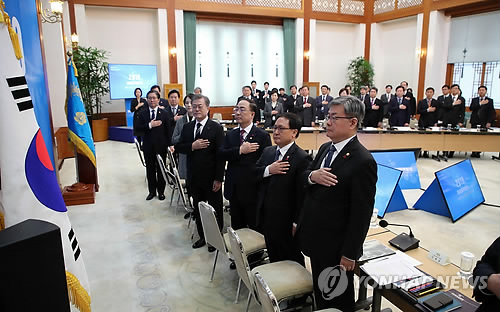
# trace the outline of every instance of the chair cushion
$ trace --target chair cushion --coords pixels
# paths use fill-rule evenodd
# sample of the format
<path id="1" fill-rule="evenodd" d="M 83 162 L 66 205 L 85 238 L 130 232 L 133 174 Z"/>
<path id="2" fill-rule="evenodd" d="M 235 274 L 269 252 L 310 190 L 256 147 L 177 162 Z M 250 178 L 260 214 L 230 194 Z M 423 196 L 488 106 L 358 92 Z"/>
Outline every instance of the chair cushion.
<path id="1" fill-rule="evenodd" d="M 279 302 L 284 298 L 306 294 L 313 292 L 313 281 L 311 273 L 305 268 L 296 262 L 290 261 L 281 261 L 259 266 L 251 270 L 252 274 L 258 272 L 266 282 L 278 301 Z"/>
<path id="2" fill-rule="evenodd" d="M 265 240 L 263 235 L 251 229 L 247 228 L 237 229 L 236 231 L 242 243 L 244 248 L 247 255 L 266 248 Z M 227 247 L 229 253 L 231 253 L 231 246 L 228 233 L 224 233 L 224 240 Z"/>

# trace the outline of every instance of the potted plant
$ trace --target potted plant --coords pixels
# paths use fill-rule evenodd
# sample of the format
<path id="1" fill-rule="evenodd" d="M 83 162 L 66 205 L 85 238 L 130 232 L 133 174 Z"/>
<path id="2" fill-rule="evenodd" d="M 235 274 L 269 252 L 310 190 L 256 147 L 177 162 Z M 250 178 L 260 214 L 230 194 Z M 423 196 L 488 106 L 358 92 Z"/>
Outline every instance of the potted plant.
<path id="1" fill-rule="evenodd" d="M 352 93 L 359 96 L 361 86 L 373 86 L 373 81 L 374 73 L 373 66 L 366 60 L 360 56 L 350 62 L 348 69 L 347 77 L 352 89 Z"/>
<path id="2" fill-rule="evenodd" d="M 102 97 L 109 92 L 109 82 L 107 56 L 108 52 L 92 47 L 86 47 L 78 46 L 73 53 L 74 55 L 73 60 L 78 72 L 78 78 L 82 99 L 85 106 L 87 115 L 91 121 L 93 136 L 95 142 L 104 141 L 108 139 L 108 119 L 101 119 L 102 105 L 103 104 Z"/>

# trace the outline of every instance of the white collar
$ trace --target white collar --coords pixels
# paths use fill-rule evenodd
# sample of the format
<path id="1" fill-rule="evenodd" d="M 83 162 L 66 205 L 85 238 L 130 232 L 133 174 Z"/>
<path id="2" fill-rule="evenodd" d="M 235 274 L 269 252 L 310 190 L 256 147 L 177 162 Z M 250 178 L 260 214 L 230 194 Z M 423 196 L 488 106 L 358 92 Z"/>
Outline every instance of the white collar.
<path id="1" fill-rule="evenodd" d="M 246 134 L 249 134 L 253 126 L 253 123 L 250 123 L 250 125 L 243 129 L 242 130 L 241 126 L 239 127 L 240 131 L 243 130 L 244 130 Z"/>
<path id="2" fill-rule="evenodd" d="M 202 126 L 203 128 L 208 120 L 208 114 L 203 120 L 199 122 L 195 119 L 196 123 L 200 123 Z"/>
<path id="3" fill-rule="evenodd" d="M 357 136 L 355 135 L 352 136 L 344 140 L 337 143 L 332 143 L 334 146 L 337 152 L 340 153 L 345 146 L 355 137 Z"/>
<path id="4" fill-rule="evenodd" d="M 279 146 L 277 146 L 277 149 L 279 149 L 280 153 L 282 156 L 286 155 L 286 154 L 290 148 L 295 142 L 293 141 L 287 145 L 282 147 L 283 148 L 279 148 Z"/>

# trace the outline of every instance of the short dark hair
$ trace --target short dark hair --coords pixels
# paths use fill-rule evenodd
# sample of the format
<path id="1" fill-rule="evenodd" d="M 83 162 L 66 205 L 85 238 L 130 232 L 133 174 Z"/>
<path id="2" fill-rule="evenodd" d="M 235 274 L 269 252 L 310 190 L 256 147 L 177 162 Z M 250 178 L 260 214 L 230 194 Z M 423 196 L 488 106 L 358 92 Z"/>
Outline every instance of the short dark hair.
<path id="1" fill-rule="evenodd" d="M 402 81 L 401 81 L 400 85 L 404 83 L 407 85 L 405 86 L 408 86 L 408 82 L 404 80 Z"/>
<path id="2" fill-rule="evenodd" d="M 351 89 L 352 88 L 350 84 L 346 84 L 344 87 L 344 89 L 348 89 L 347 88 Z"/>
<path id="3" fill-rule="evenodd" d="M 210 105 L 210 101 L 208 97 L 204 95 L 200 94 L 194 94 L 192 98 L 192 102 L 194 102 L 196 100 L 203 99 L 206 106 L 209 107 Z"/>
<path id="4" fill-rule="evenodd" d="M 161 89 L 159 85 L 153 85 L 150 89 L 150 91 L 156 88 L 161 92 Z"/>
<path id="5" fill-rule="evenodd" d="M 270 95 L 277 94 L 278 96 L 278 91 L 275 89 L 273 89 L 270 93 Z"/>
<path id="6" fill-rule="evenodd" d="M 141 93 L 141 97 L 142 96 L 142 92 L 143 93 L 141 88 L 135 88 L 134 93 L 134 97 L 136 92 L 138 89 Z"/>
<path id="7" fill-rule="evenodd" d="M 428 89 L 427 87 L 425 91 L 427 92 L 428 90 L 432 90 L 434 94 L 435 91 L 433 87 L 428 87 Z"/>
<path id="8" fill-rule="evenodd" d="M 251 112 L 257 113 L 258 107 L 254 101 L 253 100 L 244 99 L 240 100 L 237 104 L 237 105 L 242 102 L 247 102 L 249 104 L 249 108 Z"/>
<path id="9" fill-rule="evenodd" d="M 283 114 L 278 118 L 284 118 L 288 120 L 289 122 L 289 128 L 298 130 L 297 133 L 296 138 L 298 138 L 302 125 L 302 121 L 300 117 L 294 113 L 288 112 L 287 112 Z"/>
<path id="10" fill-rule="evenodd" d="M 192 93 L 189 94 L 184 97 L 183 103 L 185 104 L 186 103 L 186 99 L 187 99 L 189 98 L 192 102 L 192 97 L 195 95 Z"/>
<path id="11" fill-rule="evenodd" d="M 453 84 L 452 83 L 451 88 L 456 87 L 460 89 L 460 86 L 457 84 Z"/>
<path id="12" fill-rule="evenodd" d="M 154 94 L 156 95 L 158 99 L 160 99 L 160 95 L 158 91 L 152 90 L 150 90 L 147 94 L 146 98 L 147 97 L 148 99 L 149 95 L 150 94 Z"/>
<path id="13" fill-rule="evenodd" d="M 247 88 L 251 90 L 251 86 L 245 85 L 247 86 L 243 86 L 242 89 L 242 90 L 246 88 Z"/>
<path id="14" fill-rule="evenodd" d="M 403 86 L 399 85 L 400 86 L 397 86 L 395 90 L 397 91 L 399 89 L 403 89 L 404 90 Z"/>
<path id="15" fill-rule="evenodd" d="M 307 88 L 308 91 L 309 89 L 309 87 L 305 85 L 306 86 L 302 86 L 301 89 Z"/>
<path id="16" fill-rule="evenodd" d="M 450 86 L 448 84 L 444 84 L 442 87 L 442 89 L 445 88 L 450 89 Z"/>
<path id="17" fill-rule="evenodd" d="M 254 79 L 253 81 L 252 79 L 251 84 L 256 83 L 257 83 Z"/>
<path id="18" fill-rule="evenodd" d="M 264 85 L 269 85 L 269 82 L 266 81 L 265 83 L 264 81 Z"/>
<path id="19" fill-rule="evenodd" d="M 304 87 L 302 86 L 298 89 L 299 93 Z"/>
<path id="20" fill-rule="evenodd" d="M 487 92 L 487 87 L 483 85 L 482 85 L 478 87 L 478 90 L 482 88 L 484 88 Z"/>
<path id="21" fill-rule="evenodd" d="M 178 90 L 174 89 L 170 91 L 169 90 L 168 96 L 169 98 L 171 94 L 176 93 L 180 99 L 180 92 Z"/>
<path id="22" fill-rule="evenodd" d="M 370 91 L 372 90 L 376 90 L 374 91 L 378 92 L 378 88 L 374 87 L 372 87 L 371 86 Z"/>
<path id="23" fill-rule="evenodd" d="M 291 85 L 289 89 L 291 90 L 293 88 L 297 89 L 297 86 L 295 85 Z"/>
<path id="24" fill-rule="evenodd" d="M 345 91 L 347 94 L 348 92 L 347 88 L 342 88 L 340 89 L 338 94 L 339 94 L 340 97 L 341 93 Z"/>
<path id="25" fill-rule="evenodd" d="M 413 93 L 413 92 L 412 88 L 407 88 L 407 92 L 412 93 Z"/>
<path id="26" fill-rule="evenodd" d="M 384 87 L 386 88 L 390 87 L 392 89 L 393 88 L 392 85 L 389 84 Z"/>
<path id="27" fill-rule="evenodd" d="M 279 91 L 283 90 L 284 92 L 285 90 L 286 89 L 282 87 L 278 89 L 280 90 Z"/>
<path id="28" fill-rule="evenodd" d="M 328 91 L 329 90 L 331 89 L 325 84 L 321 86 L 321 88 L 325 87 Z"/>

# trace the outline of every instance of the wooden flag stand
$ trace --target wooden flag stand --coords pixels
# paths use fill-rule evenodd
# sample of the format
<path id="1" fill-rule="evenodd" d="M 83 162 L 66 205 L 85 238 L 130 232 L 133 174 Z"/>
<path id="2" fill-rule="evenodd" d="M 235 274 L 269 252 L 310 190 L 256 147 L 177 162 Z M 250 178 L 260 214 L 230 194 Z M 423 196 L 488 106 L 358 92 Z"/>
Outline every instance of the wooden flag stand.
<path id="1" fill-rule="evenodd" d="M 79 182 L 72 184 L 74 185 L 64 187 L 62 193 L 64 200 L 67 206 L 75 205 L 90 204 L 95 203 L 95 192 L 99 192 L 97 170 L 89 159 L 84 155 L 77 152 L 75 147 L 76 162 L 75 160 L 77 175 L 77 179 Z"/>

